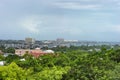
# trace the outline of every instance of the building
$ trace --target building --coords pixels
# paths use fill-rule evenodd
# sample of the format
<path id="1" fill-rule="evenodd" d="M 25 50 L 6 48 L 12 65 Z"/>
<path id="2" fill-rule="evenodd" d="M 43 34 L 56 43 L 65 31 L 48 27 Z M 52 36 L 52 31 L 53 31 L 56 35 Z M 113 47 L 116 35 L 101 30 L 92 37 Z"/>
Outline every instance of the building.
<path id="1" fill-rule="evenodd" d="M 46 50 L 43 52 L 48 53 L 54 53 L 54 51 L 52 50 Z"/>
<path id="2" fill-rule="evenodd" d="M 58 45 L 64 42 L 64 39 L 62 38 L 57 38 L 57 40 L 56 41 Z"/>
<path id="3" fill-rule="evenodd" d="M 0 61 L 0 66 L 4 66 L 5 62 L 6 61 Z"/>
<path id="4" fill-rule="evenodd" d="M 0 49 L 0 54 L 2 54 L 3 53 Z"/>
<path id="5" fill-rule="evenodd" d="M 16 49 L 15 52 L 16 55 L 23 56 L 23 55 L 29 53 L 27 54 L 31 53 L 31 50 L 29 49 Z"/>
<path id="6" fill-rule="evenodd" d="M 25 38 L 25 42 L 28 44 L 34 44 L 35 43 L 35 39 L 31 38 Z"/>
<path id="7" fill-rule="evenodd" d="M 78 40 L 63 40 L 66 42 L 71 42 L 78 43 L 80 41 Z"/>
<path id="8" fill-rule="evenodd" d="M 45 54 L 40 48 L 35 48 L 37 49 L 31 50 L 31 55 L 35 56 L 33 57 L 38 57 Z"/>
<path id="9" fill-rule="evenodd" d="M 64 42 L 64 38 L 57 38 L 57 40 L 55 41 L 60 42 Z"/>
<path id="10" fill-rule="evenodd" d="M 22 56 L 26 54 L 30 54 L 34 56 L 34 57 L 38 57 L 47 53 L 53 53 L 55 52 L 51 50 L 47 51 L 43 51 L 39 48 L 34 49 L 30 50 L 32 49 L 16 49 L 15 52 L 16 55 Z"/>

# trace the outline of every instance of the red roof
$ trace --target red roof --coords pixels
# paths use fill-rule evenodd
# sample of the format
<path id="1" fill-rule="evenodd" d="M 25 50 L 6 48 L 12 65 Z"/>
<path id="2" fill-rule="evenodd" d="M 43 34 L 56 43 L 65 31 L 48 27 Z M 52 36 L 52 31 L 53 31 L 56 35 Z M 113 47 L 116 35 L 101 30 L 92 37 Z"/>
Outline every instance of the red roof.
<path id="1" fill-rule="evenodd" d="M 32 55 L 37 58 L 38 57 L 41 55 L 44 55 L 46 53 L 42 52 L 33 52 L 35 51 L 31 52 L 31 56 Z"/>

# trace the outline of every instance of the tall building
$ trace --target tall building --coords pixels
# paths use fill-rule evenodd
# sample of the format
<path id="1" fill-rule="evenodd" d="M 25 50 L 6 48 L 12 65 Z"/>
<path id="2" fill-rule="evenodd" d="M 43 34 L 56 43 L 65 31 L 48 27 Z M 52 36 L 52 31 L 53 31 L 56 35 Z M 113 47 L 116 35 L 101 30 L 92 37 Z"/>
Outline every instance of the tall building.
<path id="1" fill-rule="evenodd" d="M 35 39 L 31 38 L 25 38 L 25 42 L 28 44 L 34 44 L 35 43 Z"/>
<path id="2" fill-rule="evenodd" d="M 56 40 L 58 44 L 60 44 L 64 42 L 64 39 L 62 38 L 57 38 L 57 40 Z"/>

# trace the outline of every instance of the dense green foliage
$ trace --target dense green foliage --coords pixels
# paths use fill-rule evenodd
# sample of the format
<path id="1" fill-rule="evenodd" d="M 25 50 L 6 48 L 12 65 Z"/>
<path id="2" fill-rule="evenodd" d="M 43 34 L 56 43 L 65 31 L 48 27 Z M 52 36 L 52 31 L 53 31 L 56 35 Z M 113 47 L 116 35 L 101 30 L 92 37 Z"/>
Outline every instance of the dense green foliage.
<path id="1" fill-rule="evenodd" d="M 64 48 L 60 48 L 61 51 L 59 51 L 54 54 L 49 54 L 41 56 L 37 58 L 35 58 L 32 56 L 27 54 L 22 57 L 16 56 L 17 55 L 12 55 L 5 57 L 4 58 L 1 54 L 0 56 L 0 60 L 5 60 L 6 62 L 5 66 L 0 66 L 0 80 L 120 80 L 120 49 L 118 48 L 112 49 L 112 48 L 107 49 L 107 48 L 103 46 L 100 51 L 96 51 L 94 50 L 91 52 L 83 50 L 81 50 L 81 48 L 76 47 Z M 25 59 L 26 60 L 21 60 L 21 59 Z M 76 48 L 78 49 L 75 49 Z"/>
<path id="2" fill-rule="evenodd" d="M 0 50 L 5 53 L 15 53 L 15 49 L 11 47 L 7 48 L 3 47 L 5 46 L 0 46 Z"/>
<path id="3" fill-rule="evenodd" d="M 5 66 L 1 66 L 0 69 L 0 80 L 25 80 L 28 78 L 26 77 L 30 75 L 27 74 L 31 72 L 29 71 L 23 70 L 22 68 L 18 67 L 19 66 L 14 63 L 9 64 L 11 65 Z"/>

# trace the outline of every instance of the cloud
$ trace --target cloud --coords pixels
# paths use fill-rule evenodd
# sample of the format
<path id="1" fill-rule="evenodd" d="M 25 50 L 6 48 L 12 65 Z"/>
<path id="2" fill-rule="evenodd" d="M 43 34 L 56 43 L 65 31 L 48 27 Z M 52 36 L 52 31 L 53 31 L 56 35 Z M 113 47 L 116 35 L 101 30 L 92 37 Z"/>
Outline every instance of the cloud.
<path id="1" fill-rule="evenodd" d="M 53 4 L 60 8 L 69 9 L 77 10 L 86 9 L 96 9 L 100 8 L 100 5 L 86 4 L 82 4 L 74 2 L 63 2 L 65 3 L 59 2 L 61 3 L 55 3 Z"/>
<path id="2" fill-rule="evenodd" d="M 24 29 L 32 33 L 39 33 L 39 27 L 41 23 L 41 21 L 36 17 L 38 16 L 30 16 L 28 17 L 27 17 L 23 19 L 20 20 L 20 26 Z"/>
<path id="3" fill-rule="evenodd" d="M 82 30 L 75 27 L 73 28 L 64 27 L 63 29 L 62 27 L 62 29 L 58 31 L 58 33 L 62 34 L 75 35 L 73 36 L 79 35 L 83 33 Z"/>
<path id="4" fill-rule="evenodd" d="M 80 35 L 82 31 L 75 25 L 76 24 L 80 22 L 76 22 L 78 21 L 76 19 L 75 23 L 74 22 L 75 18 L 73 21 L 73 19 L 61 16 L 51 15 L 52 16 L 44 15 L 38 15 L 36 16 L 31 16 L 24 18 L 22 18 L 19 22 L 21 27 L 25 30 L 32 33 L 36 33 L 40 35 L 46 35 L 44 34 L 48 35 L 50 34 L 54 35 L 56 34 L 60 35 L 64 34 L 71 35 Z"/>
<path id="5" fill-rule="evenodd" d="M 120 25 L 116 25 L 112 27 L 114 31 L 119 32 L 120 34 Z"/>
<path id="6" fill-rule="evenodd" d="M 114 33 L 112 32 L 116 33 L 120 33 L 120 25 L 114 25 L 113 24 L 103 27 L 99 28 L 98 30 L 102 32 L 109 32 Z"/>

